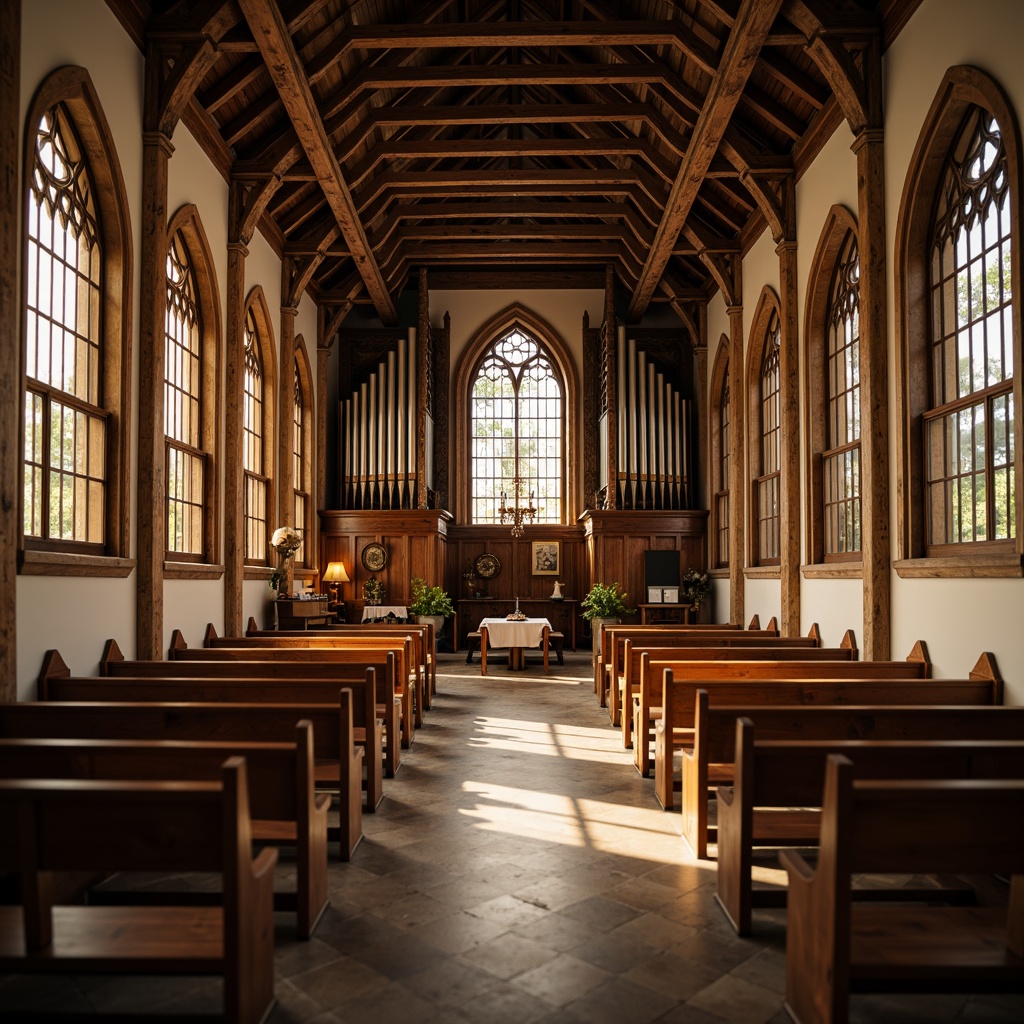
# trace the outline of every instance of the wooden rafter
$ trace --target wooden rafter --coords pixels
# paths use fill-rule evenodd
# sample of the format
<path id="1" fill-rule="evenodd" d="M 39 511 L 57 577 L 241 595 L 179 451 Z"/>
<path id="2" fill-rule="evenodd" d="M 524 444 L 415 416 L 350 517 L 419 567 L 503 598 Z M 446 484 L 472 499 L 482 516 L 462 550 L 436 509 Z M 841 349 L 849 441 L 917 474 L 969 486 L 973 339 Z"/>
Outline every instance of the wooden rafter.
<path id="1" fill-rule="evenodd" d="M 318 176 L 328 204 L 342 234 L 352 253 L 366 287 L 382 320 L 389 325 L 397 322 L 397 313 L 354 207 L 351 195 L 330 145 L 300 60 L 276 2 L 259 2 L 255 0 L 239 0 L 243 12 L 305 152 Z"/>
<path id="2" fill-rule="evenodd" d="M 736 17 L 717 72 L 713 80 L 687 152 L 675 181 L 654 243 L 631 300 L 628 316 L 634 322 L 641 318 L 669 261 L 672 249 L 695 201 L 706 170 L 717 151 L 739 97 L 753 69 L 755 61 L 783 0 L 744 0 Z"/>

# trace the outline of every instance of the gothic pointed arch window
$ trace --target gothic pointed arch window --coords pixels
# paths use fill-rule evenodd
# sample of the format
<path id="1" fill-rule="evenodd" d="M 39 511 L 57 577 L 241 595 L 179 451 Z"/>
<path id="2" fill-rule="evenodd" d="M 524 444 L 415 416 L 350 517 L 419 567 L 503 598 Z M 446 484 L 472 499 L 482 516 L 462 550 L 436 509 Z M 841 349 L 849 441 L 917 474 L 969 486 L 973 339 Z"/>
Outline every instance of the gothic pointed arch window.
<path id="1" fill-rule="evenodd" d="M 313 422 L 314 418 L 312 382 L 309 361 L 301 334 L 296 338 L 290 442 L 290 453 L 292 461 L 293 523 L 304 542 L 295 555 L 295 566 L 308 567 L 315 560 L 306 539 L 312 536 L 314 511 L 313 490 Z"/>
<path id="2" fill-rule="evenodd" d="M 209 246 L 196 207 L 189 204 L 180 209 L 169 224 L 167 261 L 167 311 L 165 319 L 165 357 L 164 418 L 168 572 L 174 573 L 173 563 L 217 563 L 219 550 L 217 461 L 217 403 L 220 357 L 219 300 Z"/>
<path id="3" fill-rule="evenodd" d="M 781 558 L 781 474 L 782 464 L 781 441 L 781 323 L 778 299 L 770 289 L 765 288 L 754 317 L 748 367 L 748 439 L 749 477 L 751 484 L 751 538 L 749 558 L 751 566 L 779 566 Z"/>
<path id="4" fill-rule="evenodd" d="M 564 522 L 565 496 L 564 448 L 566 415 L 565 386 L 556 362 L 540 340 L 518 323 L 497 336 L 479 359 L 470 388 L 470 521 L 479 524 L 499 524 L 503 491 L 511 502 L 518 498 L 524 505 L 532 494 L 538 511 L 534 522 L 559 523 Z"/>
<path id="5" fill-rule="evenodd" d="M 26 190 L 24 304 L 24 410 L 21 573 L 60 573 L 69 555 L 75 559 L 75 572 L 88 575 L 127 575 L 133 565 L 128 558 L 128 427 L 126 415 L 129 385 L 124 371 L 129 355 L 126 309 L 130 309 L 130 237 L 124 188 L 111 136 L 89 76 L 82 68 L 64 67 L 44 80 L 31 105 L 27 121 L 25 174 Z"/>
<path id="6" fill-rule="evenodd" d="M 730 562 L 729 539 L 729 494 L 730 432 L 731 422 L 728 339 L 723 336 L 720 342 L 712 377 L 712 490 L 714 495 L 713 518 L 714 547 L 712 563 L 715 568 L 727 568 Z"/>
<path id="7" fill-rule="evenodd" d="M 1019 574 L 1022 560 L 1021 432 L 1019 367 L 1022 354 L 1020 296 L 1020 142 L 1016 120 L 1000 86 L 975 67 L 949 68 L 928 116 L 912 160 L 897 225 L 896 268 L 898 313 L 901 420 L 900 451 L 906 483 L 900 510 L 900 560 L 896 571 L 909 575 L 919 571 L 913 559 L 929 559 L 928 574 L 975 574 L 983 561 L 986 575 Z"/>
<path id="8" fill-rule="evenodd" d="M 275 507 L 274 480 L 274 397 L 276 393 L 275 360 L 268 313 L 261 289 L 256 288 L 247 303 L 244 324 L 243 419 L 243 533 L 244 561 L 251 565 L 266 565 L 269 559 L 269 521 Z"/>

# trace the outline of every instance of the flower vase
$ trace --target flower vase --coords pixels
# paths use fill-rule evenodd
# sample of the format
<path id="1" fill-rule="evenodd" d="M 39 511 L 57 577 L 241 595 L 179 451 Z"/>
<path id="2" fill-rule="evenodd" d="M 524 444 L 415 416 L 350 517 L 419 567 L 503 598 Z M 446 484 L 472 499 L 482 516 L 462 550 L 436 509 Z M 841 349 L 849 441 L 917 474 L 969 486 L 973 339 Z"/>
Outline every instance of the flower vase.
<path id="1" fill-rule="evenodd" d="M 281 559 L 280 568 L 280 578 L 277 595 L 279 599 L 290 597 L 293 591 L 293 560 L 289 557 Z"/>

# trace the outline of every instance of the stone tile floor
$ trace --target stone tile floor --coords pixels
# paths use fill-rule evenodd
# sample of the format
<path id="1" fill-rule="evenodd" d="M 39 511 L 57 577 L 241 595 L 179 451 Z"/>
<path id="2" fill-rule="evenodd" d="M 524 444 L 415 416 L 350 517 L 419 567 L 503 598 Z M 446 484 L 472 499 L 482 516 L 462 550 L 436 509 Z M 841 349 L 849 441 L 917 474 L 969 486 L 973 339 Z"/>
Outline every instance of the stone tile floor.
<path id="1" fill-rule="evenodd" d="M 277 1004 L 270 1021 L 334 1024 L 629 1024 L 779 1024 L 790 1019 L 782 1007 L 785 978 L 785 916 L 781 910 L 756 914 L 756 938 L 737 939 L 714 901 L 714 863 L 693 860 L 683 848 L 677 816 L 658 809 L 650 780 L 641 779 L 593 694 L 589 653 L 567 654 L 564 665 L 512 674 L 492 662 L 485 679 L 458 654 L 439 658 L 438 695 L 377 812 L 364 818 L 365 837 L 350 864 L 330 863 L 330 906 L 311 941 L 298 942 L 287 916 L 277 925 Z M 146 1020 L 165 1013 L 218 1012 L 220 984 L 210 980 L 0 977 L 0 1015 L 12 1021 L 25 1009 L 72 1010 L 103 1015 L 134 1007 Z M 1024 1022 L 1024 997 L 867 996 L 851 1000 L 853 1024 L 1007 1024 Z M 278 871 L 291 872 L 284 855 Z"/>

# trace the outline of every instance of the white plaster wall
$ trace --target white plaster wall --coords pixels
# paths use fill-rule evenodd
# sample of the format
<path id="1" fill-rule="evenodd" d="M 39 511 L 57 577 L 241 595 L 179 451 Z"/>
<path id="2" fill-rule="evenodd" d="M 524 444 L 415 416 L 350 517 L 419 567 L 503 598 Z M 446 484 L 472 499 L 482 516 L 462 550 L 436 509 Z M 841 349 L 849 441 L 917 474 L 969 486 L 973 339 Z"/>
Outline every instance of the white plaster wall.
<path id="1" fill-rule="evenodd" d="M 50 72 L 64 65 L 81 65 L 88 69 L 113 136 L 128 200 L 132 244 L 133 304 L 131 321 L 133 338 L 137 338 L 139 275 L 138 229 L 142 189 L 141 134 L 142 121 L 143 59 L 105 3 L 95 0 L 35 0 L 22 4 L 21 121 L 23 133 L 28 107 L 41 82 Z M 127 656 L 135 655 L 136 586 L 134 573 L 126 579 L 19 576 L 17 581 L 18 649 L 18 699 L 35 697 L 35 683 L 46 649 L 57 648 L 74 673 L 96 671 L 104 638 L 115 637 Z M 131 517 L 131 555 L 135 554 L 137 513 L 135 487 L 130 488 Z M 133 416 L 131 431 L 131 480 L 136 479 L 137 419 Z M 138 362 L 133 339 L 132 376 L 132 407 L 137 408 Z"/>

